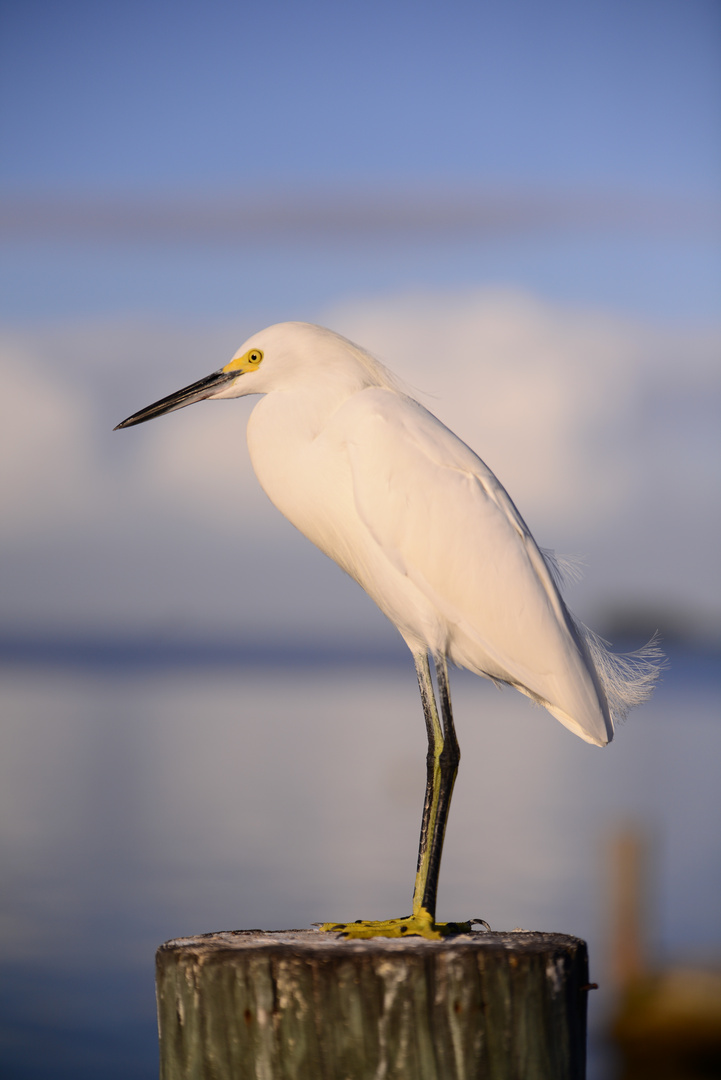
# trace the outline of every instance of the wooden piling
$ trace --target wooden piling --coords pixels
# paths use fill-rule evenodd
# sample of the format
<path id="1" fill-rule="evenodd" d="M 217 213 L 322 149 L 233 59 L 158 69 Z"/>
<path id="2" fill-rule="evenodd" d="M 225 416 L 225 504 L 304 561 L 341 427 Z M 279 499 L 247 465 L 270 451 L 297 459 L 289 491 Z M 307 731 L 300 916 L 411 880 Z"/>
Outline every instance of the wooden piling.
<path id="1" fill-rule="evenodd" d="M 587 946 L 580 939 L 559 934 L 475 932 L 436 942 L 419 938 L 352 941 L 314 930 L 267 932 L 251 930 L 210 934 L 168 941 L 157 952 L 157 989 L 162 1080 L 526 1080 L 583 1080 L 585 1073 L 586 1007 L 588 986 Z"/>

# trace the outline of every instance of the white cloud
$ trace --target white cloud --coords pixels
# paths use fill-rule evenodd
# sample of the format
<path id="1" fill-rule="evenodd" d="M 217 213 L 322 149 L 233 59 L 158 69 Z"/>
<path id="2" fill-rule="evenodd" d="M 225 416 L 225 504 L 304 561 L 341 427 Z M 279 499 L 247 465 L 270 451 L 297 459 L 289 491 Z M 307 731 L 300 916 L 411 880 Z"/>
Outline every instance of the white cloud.
<path id="1" fill-rule="evenodd" d="M 52 534 L 69 527 L 74 529 L 97 498 L 100 475 L 95 467 L 89 420 L 92 414 L 92 400 L 88 395 L 74 391 L 50 365 L 45 364 L 30 340 L 5 344 L 0 353 L 0 375 L 2 382 L 0 401 L 0 499 L 2 507 L 0 534 L 4 540 L 24 541 L 29 535 Z"/>
<path id="2" fill-rule="evenodd" d="M 412 392 L 472 446 L 497 473 L 542 544 L 590 554 L 590 595 L 717 609 L 715 542 L 719 507 L 715 477 L 718 461 L 719 331 L 645 326 L 598 312 L 558 308 L 516 293 L 481 290 L 459 294 L 426 294 L 353 301 L 325 313 L 321 320 L 370 349 L 405 379 Z M 284 550 L 292 565 L 298 538 L 285 527 L 258 488 L 249 465 L 244 433 L 250 402 L 207 403 L 132 431 L 113 434 L 110 429 L 123 415 L 217 368 L 254 327 L 177 328 L 89 325 L 7 335 L 0 345 L 3 393 L 0 403 L 2 535 L 16 580 L 8 617 L 20 618 L 23 604 L 41 620 L 44 602 L 21 555 L 30 550 L 36 560 L 101 558 L 113 563 L 113 574 L 103 573 L 103 590 L 83 600 L 82 617 L 112 620 L 118 609 L 133 614 L 121 568 L 141 559 L 145 541 L 172 560 L 191 545 L 200 564 L 252 548 L 254 575 L 280 581 Z M 223 606 L 220 587 L 206 596 L 196 588 L 186 618 L 212 622 Z M 45 580 L 45 596 L 57 616 L 76 602 L 69 590 L 53 592 Z M 273 597 L 273 618 L 294 610 L 293 589 Z M 262 610 L 263 598 L 248 589 L 247 605 Z M 158 604 L 161 575 L 146 605 Z"/>
<path id="3" fill-rule="evenodd" d="M 115 362 L 105 343 L 114 336 L 104 326 L 68 331 L 62 348 L 56 350 L 54 338 L 44 334 L 9 335 L 0 344 L 0 369 L 3 391 L 0 401 L 0 496 L 3 508 L 0 536 L 11 542 L 93 534 L 99 537 L 126 527 L 123 522 L 151 512 L 160 522 L 167 517 L 203 521 L 206 527 L 223 529 L 236 520 L 234 508 L 254 482 L 245 447 L 243 408 L 234 413 L 205 406 L 186 415 L 182 424 L 157 423 L 137 433 L 133 442 L 100 422 L 107 396 L 108 370 Z M 138 328 L 124 335 L 124 348 L 139 356 L 152 355 L 148 339 L 156 345 L 157 330 Z M 128 400 L 143 393 L 143 380 L 136 363 L 125 364 Z"/>
<path id="4" fill-rule="evenodd" d="M 557 309 L 519 294 L 485 291 L 457 296 L 417 296 L 368 304 L 353 304 L 329 313 L 329 322 L 400 369 L 421 400 L 474 448 L 494 470 L 529 519 L 565 531 L 578 522 L 584 530 L 629 510 L 638 494 L 638 484 L 652 463 L 635 450 L 646 392 L 672 393 L 696 378 L 707 391 L 712 378 L 707 362 L 712 342 L 702 349 L 686 334 L 676 335 L 678 365 L 674 371 L 661 351 L 658 332 L 598 313 Z"/>

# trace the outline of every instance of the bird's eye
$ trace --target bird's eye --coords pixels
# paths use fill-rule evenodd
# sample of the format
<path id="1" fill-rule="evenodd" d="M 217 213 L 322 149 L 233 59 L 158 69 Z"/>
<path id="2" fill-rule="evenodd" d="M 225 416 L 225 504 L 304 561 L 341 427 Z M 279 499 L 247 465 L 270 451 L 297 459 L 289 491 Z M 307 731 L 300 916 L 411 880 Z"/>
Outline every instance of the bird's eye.
<path id="1" fill-rule="evenodd" d="M 252 350 L 248 355 L 248 359 L 249 363 L 254 364 L 259 364 L 263 357 L 262 352 L 256 350 Z"/>

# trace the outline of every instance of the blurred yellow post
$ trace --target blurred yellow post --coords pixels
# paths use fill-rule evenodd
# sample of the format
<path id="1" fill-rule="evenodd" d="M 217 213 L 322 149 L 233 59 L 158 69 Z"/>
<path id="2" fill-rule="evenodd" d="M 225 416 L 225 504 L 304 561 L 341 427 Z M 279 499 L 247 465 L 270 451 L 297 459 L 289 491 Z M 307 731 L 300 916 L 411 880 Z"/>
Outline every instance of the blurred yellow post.
<path id="1" fill-rule="evenodd" d="M 652 911 L 649 866 L 649 845 L 647 836 L 639 828 L 627 827 L 614 834 L 611 843 L 611 907 L 613 926 L 610 947 L 611 972 L 618 994 L 618 1003 L 611 1027 L 611 1038 L 621 1052 L 621 1069 L 618 1080 L 708 1080 L 712 1077 L 721 1077 L 721 971 L 695 966 L 662 966 L 650 960 L 648 946 L 648 926 Z"/>
<path id="2" fill-rule="evenodd" d="M 647 934 L 645 922 L 649 911 L 649 902 L 647 876 L 648 844 L 638 827 L 625 826 L 612 836 L 610 857 L 611 867 L 611 935 L 610 966 L 613 983 L 622 992 L 644 975 L 647 969 Z"/>

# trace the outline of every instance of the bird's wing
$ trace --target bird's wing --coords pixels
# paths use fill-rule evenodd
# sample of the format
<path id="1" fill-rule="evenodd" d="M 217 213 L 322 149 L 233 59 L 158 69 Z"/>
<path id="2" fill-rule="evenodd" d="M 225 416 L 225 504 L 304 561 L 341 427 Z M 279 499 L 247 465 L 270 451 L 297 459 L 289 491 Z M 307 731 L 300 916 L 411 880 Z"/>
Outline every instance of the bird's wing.
<path id="1" fill-rule="evenodd" d="M 437 645 L 456 663 L 482 674 L 511 683 L 541 702 L 576 733 L 594 742 L 607 742 L 608 733 L 595 677 L 547 565 L 517 508 L 489 468 L 456 436 L 417 402 L 391 391 L 375 388 L 353 396 L 343 418 L 357 514 L 384 556 L 400 574 L 409 579 L 439 615 L 439 625 L 446 626 L 447 639 Z"/>

